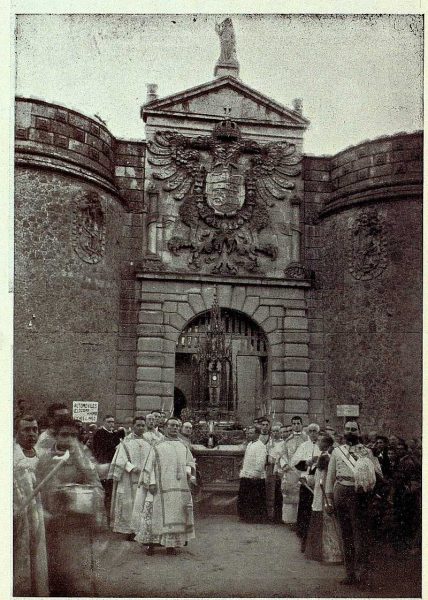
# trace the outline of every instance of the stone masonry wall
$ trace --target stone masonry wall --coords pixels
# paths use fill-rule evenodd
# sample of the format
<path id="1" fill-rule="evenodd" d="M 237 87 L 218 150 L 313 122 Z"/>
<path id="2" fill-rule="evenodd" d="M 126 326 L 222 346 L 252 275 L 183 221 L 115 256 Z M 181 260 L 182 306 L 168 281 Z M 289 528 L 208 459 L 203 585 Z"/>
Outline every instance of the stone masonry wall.
<path id="1" fill-rule="evenodd" d="M 15 247 L 15 304 L 14 371 L 15 401 L 24 400 L 39 415 L 50 402 L 64 401 L 71 407 L 73 400 L 100 401 L 100 413 L 114 410 L 116 406 L 116 391 L 121 249 L 121 228 L 125 210 L 114 183 L 115 140 L 103 125 L 90 118 L 63 107 L 32 99 L 18 99 L 16 104 Z M 83 207 L 88 198 L 95 198 L 95 205 L 102 211 L 101 222 L 95 223 Z M 101 241 L 98 247 L 91 245 Z"/>
<path id="2" fill-rule="evenodd" d="M 336 404 L 359 404 L 360 420 L 365 431 L 374 430 L 410 436 L 421 435 L 421 392 L 422 370 L 421 357 L 422 317 L 422 136 L 418 134 L 400 134 L 366 143 L 339 153 L 331 162 L 332 195 L 324 207 L 318 227 L 323 240 L 322 261 L 319 278 L 323 302 L 325 363 L 326 369 L 325 408 L 326 416 L 335 421 Z"/>
<path id="3" fill-rule="evenodd" d="M 32 155 L 49 156 L 52 165 L 57 165 L 60 160 L 67 160 L 68 168 L 78 175 L 83 167 L 92 173 L 93 178 L 104 185 L 113 181 L 115 154 L 115 140 L 106 127 L 96 121 L 77 112 L 66 108 L 38 100 L 18 98 L 16 105 L 16 115 L 15 138 L 17 142 L 17 150 L 21 153 L 28 153 Z"/>
<path id="4" fill-rule="evenodd" d="M 306 281 L 272 281 L 268 278 L 233 278 L 156 272 L 158 261 L 147 249 L 147 211 L 144 200 L 146 143 L 115 140 L 104 125 L 75 111 L 38 100 L 18 98 L 16 113 L 15 305 L 15 396 L 40 406 L 56 400 L 100 400 L 102 412 L 115 411 L 119 422 L 137 410 L 169 409 L 173 399 L 175 346 L 180 331 L 195 314 L 210 309 L 215 288 L 222 306 L 243 312 L 258 323 L 269 339 L 271 407 L 277 417 L 285 421 L 295 414 L 307 415 L 306 420 L 339 425 L 335 404 L 359 403 L 363 426 L 416 434 L 420 425 L 421 401 L 421 224 L 422 134 L 399 134 L 359 144 L 331 157 L 303 157 L 304 198 L 301 207 L 301 262 L 313 272 L 312 286 Z M 105 243 L 101 260 L 92 264 L 81 259 L 75 247 L 75 200 L 95 193 L 105 214 Z"/>
<path id="5" fill-rule="evenodd" d="M 321 282 L 320 274 L 322 269 L 322 250 L 324 242 L 319 225 L 318 215 L 325 203 L 329 200 L 331 187 L 330 178 L 330 158 L 305 156 L 303 165 L 304 171 L 304 204 L 303 211 L 304 245 L 303 252 L 305 264 L 313 271 L 313 281 L 311 289 L 307 290 L 306 297 L 308 316 L 308 356 L 310 360 L 309 383 L 310 393 L 309 420 L 322 424 L 329 418 L 325 413 L 324 407 L 325 391 L 324 327 Z"/>
<path id="6" fill-rule="evenodd" d="M 21 167 L 16 171 L 15 186 L 15 323 L 14 354 L 15 400 L 26 400 L 39 414 L 50 402 L 65 401 L 71 408 L 72 400 L 100 401 L 103 411 L 113 411 L 116 403 L 116 375 L 120 277 L 120 227 L 123 210 L 116 198 L 90 184 L 62 174 Z M 73 248 L 73 202 L 81 193 L 97 191 L 106 216 L 106 240 L 104 257 L 98 264 L 89 264 L 81 260 Z"/>
<path id="7" fill-rule="evenodd" d="M 121 235 L 122 247 L 120 302 L 117 375 L 116 388 L 117 395 L 116 410 L 116 416 L 119 422 L 123 422 L 126 416 L 134 416 L 135 406 L 136 359 L 138 318 L 140 287 L 135 277 L 134 263 L 142 258 L 145 237 L 144 224 L 144 178 L 145 142 L 137 142 L 117 141 L 116 152 L 115 182 L 122 197 L 126 202 L 129 211 L 125 213 Z"/>

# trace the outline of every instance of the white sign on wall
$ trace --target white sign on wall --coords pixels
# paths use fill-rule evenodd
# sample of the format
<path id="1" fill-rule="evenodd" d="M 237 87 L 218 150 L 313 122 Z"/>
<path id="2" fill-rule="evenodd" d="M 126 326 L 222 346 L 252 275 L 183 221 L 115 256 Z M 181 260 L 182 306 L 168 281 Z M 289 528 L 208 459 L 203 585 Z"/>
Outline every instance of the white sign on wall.
<path id="1" fill-rule="evenodd" d="M 340 417 L 358 417 L 359 415 L 359 405 L 337 405 L 337 416 Z"/>
<path id="2" fill-rule="evenodd" d="M 96 423 L 98 419 L 98 402 L 84 401 L 73 401 L 73 418 L 81 421 L 84 423 Z"/>

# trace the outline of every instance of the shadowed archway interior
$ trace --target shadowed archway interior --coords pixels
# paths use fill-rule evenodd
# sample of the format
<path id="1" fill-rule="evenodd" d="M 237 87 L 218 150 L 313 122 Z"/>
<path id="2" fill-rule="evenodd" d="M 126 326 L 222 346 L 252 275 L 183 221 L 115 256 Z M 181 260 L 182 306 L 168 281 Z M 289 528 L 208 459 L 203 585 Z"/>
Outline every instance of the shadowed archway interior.
<path id="1" fill-rule="evenodd" d="M 200 412 L 215 411 L 218 418 L 226 420 L 239 420 L 243 425 L 251 422 L 254 417 L 267 412 L 269 401 L 268 368 L 268 344 L 265 332 L 251 319 L 242 313 L 221 307 L 216 313 L 211 310 L 198 315 L 189 322 L 182 331 L 177 342 L 175 370 L 175 386 L 181 390 L 187 400 L 187 408 Z M 212 360 L 206 349 L 208 343 L 215 347 L 219 340 L 210 341 L 218 331 L 223 339 L 224 361 Z M 219 354 L 214 352 L 215 358 Z"/>

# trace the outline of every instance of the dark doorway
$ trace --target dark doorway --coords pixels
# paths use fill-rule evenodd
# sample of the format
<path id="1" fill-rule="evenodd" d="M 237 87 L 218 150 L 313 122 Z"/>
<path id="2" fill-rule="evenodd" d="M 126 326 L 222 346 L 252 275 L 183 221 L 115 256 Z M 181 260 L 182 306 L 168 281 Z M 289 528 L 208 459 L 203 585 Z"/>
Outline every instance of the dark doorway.
<path id="1" fill-rule="evenodd" d="M 174 414 L 173 412 L 174 417 L 178 417 L 179 418 L 181 414 L 181 411 L 186 407 L 187 403 L 185 396 L 181 390 L 175 386 L 174 391 Z"/>

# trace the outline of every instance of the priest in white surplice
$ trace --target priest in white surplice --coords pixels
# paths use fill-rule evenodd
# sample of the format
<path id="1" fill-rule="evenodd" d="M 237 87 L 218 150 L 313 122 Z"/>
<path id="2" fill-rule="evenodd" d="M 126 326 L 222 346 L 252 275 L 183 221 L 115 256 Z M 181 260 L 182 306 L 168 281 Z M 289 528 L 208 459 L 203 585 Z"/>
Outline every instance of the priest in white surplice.
<path id="1" fill-rule="evenodd" d="M 321 453 L 320 449 L 317 442 L 320 429 L 319 425 L 315 423 L 311 423 L 307 429 L 309 439 L 301 444 L 296 451 L 291 459 L 290 463 L 291 467 L 297 469 L 301 474 L 301 485 L 299 493 L 299 497 L 297 517 L 297 528 L 296 533 L 301 539 L 301 551 L 305 552 L 306 539 L 312 510 L 313 494 L 307 487 L 313 487 L 317 460 Z"/>
<path id="2" fill-rule="evenodd" d="M 153 446 L 155 445 L 164 439 L 164 435 L 159 431 L 156 425 L 156 418 L 154 414 L 151 413 L 146 416 L 146 430 L 143 436 L 144 439 Z"/>
<path id="3" fill-rule="evenodd" d="M 282 453 L 277 463 L 277 470 L 282 476 L 283 509 L 282 514 L 282 518 L 283 522 L 289 525 L 294 525 L 297 521 L 297 515 L 300 485 L 299 480 L 299 474 L 291 465 L 291 461 L 295 453 L 301 444 L 309 439 L 302 431 L 303 428 L 301 416 L 296 416 L 291 419 L 292 433 L 283 443 Z"/>
<path id="4" fill-rule="evenodd" d="M 237 507 L 239 517 L 242 521 L 247 522 L 261 523 L 265 522 L 267 517 L 266 502 L 266 488 L 265 484 L 266 476 L 267 452 L 266 444 L 260 440 L 260 427 L 248 427 L 247 434 L 248 442 L 245 453 L 242 468 L 239 475 L 240 479 Z"/>
<path id="5" fill-rule="evenodd" d="M 133 539 L 134 535 L 131 523 L 134 502 L 136 494 L 138 481 L 147 459 L 152 446 L 143 439 L 145 427 L 145 418 L 137 415 L 133 420 L 132 432 L 121 441 L 117 448 L 111 464 L 108 477 L 114 481 L 112 498 L 110 523 L 114 532 L 128 534 Z"/>
<path id="6" fill-rule="evenodd" d="M 147 554 L 153 554 L 155 544 L 166 547 L 168 554 L 175 554 L 177 548 L 187 545 L 188 541 L 195 537 L 193 514 L 193 503 L 189 484 L 195 481 L 192 471 L 195 467 L 195 462 L 190 451 L 178 436 L 180 424 L 177 418 L 168 418 L 166 425 L 166 432 L 165 439 L 153 446 L 148 459 L 146 467 L 141 475 L 139 485 L 147 490 L 142 512 L 138 514 L 139 508 L 136 501 L 135 505 L 133 522 L 136 534 L 136 541 L 147 546 Z"/>

